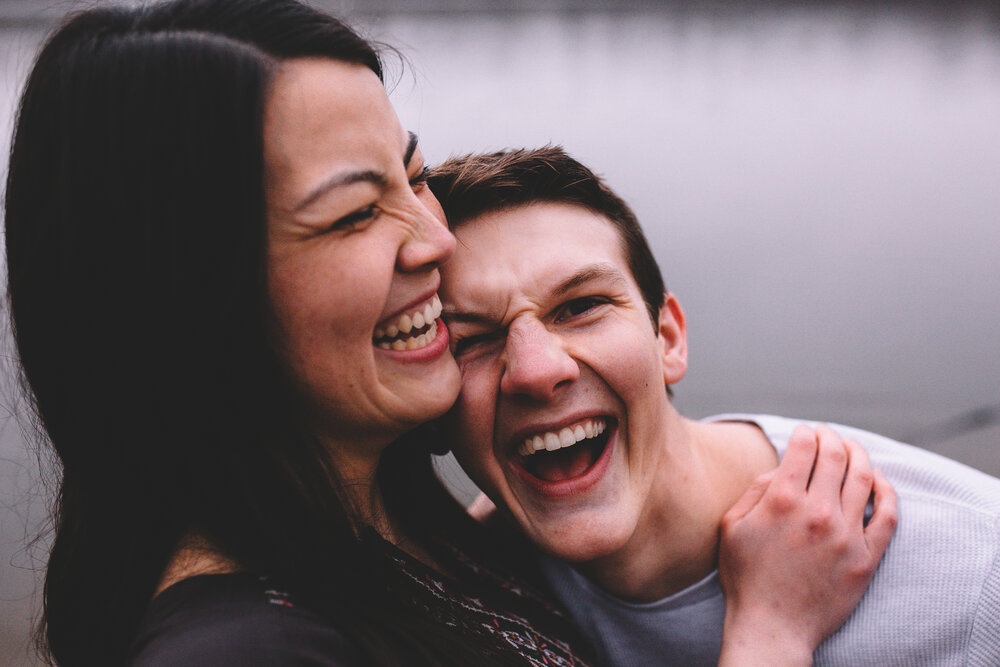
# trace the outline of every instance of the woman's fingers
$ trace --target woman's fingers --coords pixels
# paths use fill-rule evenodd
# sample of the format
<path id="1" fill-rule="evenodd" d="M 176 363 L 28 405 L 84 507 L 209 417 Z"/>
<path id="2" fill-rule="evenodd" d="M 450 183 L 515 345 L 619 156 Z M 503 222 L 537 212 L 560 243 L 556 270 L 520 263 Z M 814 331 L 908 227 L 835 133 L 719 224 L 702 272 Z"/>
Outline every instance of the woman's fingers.
<path id="1" fill-rule="evenodd" d="M 848 525 L 861 525 L 864 520 L 864 515 L 874 488 L 874 471 L 871 466 L 867 452 L 855 441 L 848 439 L 843 442 L 848 452 L 849 462 L 841 493 L 841 504 Z"/>
<path id="2" fill-rule="evenodd" d="M 769 636 L 807 658 L 820 642 L 842 624 L 862 596 L 887 547 L 896 525 L 896 496 L 884 476 L 872 470 L 867 454 L 856 442 L 843 440 L 827 426 L 814 430 L 803 426 L 795 429 L 781 463 L 770 480 L 760 477 L 722 520 L 719 577 L 727 598 L 724 647 L 744 636 L 755 642 Z M 865 507 L 874 490 L 874 514 L 866 529 L 863 522 Z"/>
<path id="3" fill-rule="evenodd" d="M 768 472 L 758 477 L 747 490 L 726 513 L 726 520 L 731 521 L 742 519 L 747 513 L 753 509 L 764 495 L 776 474 L 776 469 Z"/>
<path id="4" fill-rule="evenodd" d="M 872 517 L 864 531 L 869 546 L 869 550 L 876 562 L 880 561 L 895 531 L 898 519 L 897 496 L 892 486 L 881 472 L 876 470 L 874 474 L 874 511 Z"/>
<path id="5" fill-rule="evenodd" d="M 840 436 L 827 426 L 820 425 L 816 429 L 816 435 L 818 443 L 816 461 L 811 479 L 809 483 L 809 491 L 811 495 L 830 506 L 838 505 L 849 460 L 847 450 L 843 441 Z"/>
<path id="6" fill-rule="evenodd" d="M 798 425 L 794 430 L 789 439 L 786 451 L 777 470 L 774 482 L 776 486 L 788 488 L 798 491 L 807 489 L 816 459 L 818 446 L 815 430 L 803 425 Z"/>

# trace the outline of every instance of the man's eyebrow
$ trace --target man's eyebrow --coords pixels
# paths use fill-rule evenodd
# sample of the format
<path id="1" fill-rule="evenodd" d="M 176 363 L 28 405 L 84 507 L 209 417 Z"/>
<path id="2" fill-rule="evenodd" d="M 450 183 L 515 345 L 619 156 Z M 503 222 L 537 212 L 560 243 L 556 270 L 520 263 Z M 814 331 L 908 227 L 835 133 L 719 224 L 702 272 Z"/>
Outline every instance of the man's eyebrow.
<path id="1" fill-rule="evenodd" d="M 619 286 L 627 285 L 627 280 L 624 274 L 614 265 L 607 263 L 598 263 L 583 267 L 566 279 L 556 285 L 552 293 L 556 296 L 561 296 L 575 288 L 593 281 L 607 281 Z M 477 324 L 489 326 L 498 326 L 499 322 L 495 317 L 476 311 L 458 310 L 445 304 L 442 311 L 442 316 L 451 322 Z"/>
<path id="2" fill-rule="evenodd" d="M 458 322 L 493 326 L 497 325 L 495 318 L 476 312 L 457 310 L 444 304 L 442 311 L 442 317 L 447 319 L 450 322 Z"/>
<path id="3" fill-rule="evenodd" d="M 562 295 L 580 286 L 593 281 L 603 280 L 612 282 L 619 285 L 627 284 L 626 278 L 619 269 L 610 264 L 601 263 L 586 266 L 580 269 L 571 276 L 557 285 L 553 291 L 554 295 Z"/>
<path id="4" fill-rule="evenodd" d="M 384 174 L 371 170 L 363 170 L 335 175 L 320 184 L 312 190 L 297 204 L 292 208 L 293 212 L 298 212 L 307 207 L 324 195 L 336 188 L 360 182 L 367 182 L 380 187 L 386 187 L 387 179 Z M 412 132 L 408 132 L 409 139 L 403 157 L 404 166 L 408 165 L 414 154 L 418 144 L 418 136 Z"/>

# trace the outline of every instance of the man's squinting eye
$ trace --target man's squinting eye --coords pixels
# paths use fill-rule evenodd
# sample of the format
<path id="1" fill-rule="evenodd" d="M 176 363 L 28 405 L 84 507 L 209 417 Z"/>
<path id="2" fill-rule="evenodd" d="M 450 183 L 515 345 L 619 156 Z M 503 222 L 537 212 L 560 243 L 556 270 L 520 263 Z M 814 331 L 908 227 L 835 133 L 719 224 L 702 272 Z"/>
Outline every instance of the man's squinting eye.
<path id="1" fill-rule="evenodd" d="M 452 354 L 457 357 L 498 340 L 502 334 L 498 330 L 485 333 L 460 337 L 454 335 L 452 345 Z"/>
<path id="2" fill-rule="evenodd" d="M 557 316 L 557 320 L 562 320 L 567 318 L 581 315 L 600 305 L 604 304 L 608 302 L 606 298 L 594 296 L 589 296 L 573 299 L 562 306 L 559 311 Z"/>

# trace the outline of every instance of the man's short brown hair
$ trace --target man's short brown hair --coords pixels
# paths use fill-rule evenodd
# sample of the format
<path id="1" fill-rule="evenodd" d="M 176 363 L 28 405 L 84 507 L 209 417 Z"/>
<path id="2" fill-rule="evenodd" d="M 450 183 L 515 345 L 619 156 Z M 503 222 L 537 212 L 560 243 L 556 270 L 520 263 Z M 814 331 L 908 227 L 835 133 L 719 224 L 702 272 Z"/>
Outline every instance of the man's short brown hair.
<path id="1" fill-rule="evenodd" d="M 439 200 L 453 229 L 482 214 L 537 203 L 561 203 L 578 205 L 605 217 L 618 230 L 628 266 L 642 294 L 654 327 L 658 326 L 659 310 L 663 303 L 665 286 L 662 275 L 634 213 L 596 174 L 556 145 L 541 148 L 508 150 L 485 154 L 473 154 L 452 158 L 430 171 L 428 182 L 432 191 Z"/>

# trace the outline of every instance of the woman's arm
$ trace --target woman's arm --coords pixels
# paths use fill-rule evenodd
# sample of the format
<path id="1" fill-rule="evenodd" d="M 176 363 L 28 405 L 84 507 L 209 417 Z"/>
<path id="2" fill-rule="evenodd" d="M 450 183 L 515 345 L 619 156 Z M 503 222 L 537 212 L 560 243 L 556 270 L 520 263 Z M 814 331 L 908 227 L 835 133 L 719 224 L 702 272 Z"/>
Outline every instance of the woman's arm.
<path id="1" fill-rule="evenodd" d="M 726 596 L 726 611 L 720 667 L 795 667 L 812 664 L 812 653 L 823 640 L 840 627 L 865 593 L 895 529 L 897 513 L 895 492 L 882 474 L 873 470 L 866 453 L 855 441 L 843 440 L 832 429 L 799 427 L 794 431 L 780 466 L 757 481 L 723 518 L 720 557 L 720 580 Z M 866 504 L 874 496 L 874 513 L 866 525 L 864 519 Z"/>

